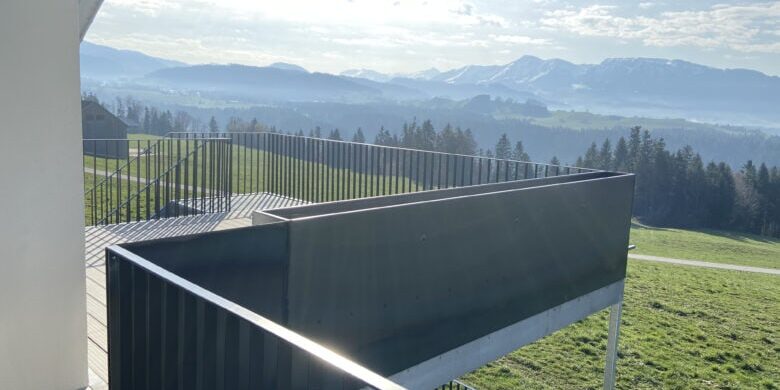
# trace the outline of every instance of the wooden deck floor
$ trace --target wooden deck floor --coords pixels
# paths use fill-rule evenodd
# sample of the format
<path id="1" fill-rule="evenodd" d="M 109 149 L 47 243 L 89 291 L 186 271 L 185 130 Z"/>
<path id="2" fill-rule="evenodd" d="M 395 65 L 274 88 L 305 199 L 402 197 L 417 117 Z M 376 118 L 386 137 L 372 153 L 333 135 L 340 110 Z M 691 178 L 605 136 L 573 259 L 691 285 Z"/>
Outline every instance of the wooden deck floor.
<path id="1" fill-rule="evenodd" d="M 107 359 L 107 334 L 104 249 L 110 245 L 158 238 L 178 236 L 196 233 L 249 226 L 252 211 L 259 209 L 268 209 L 298 205 L 301 201 L 270 194 L 235 195 L 232 200 L 232 210 L 227 213 L 221 213 L 103 226 L 92 226 L 85 228 L 85 256 L 87 296 L 88 360 L 90 372 L 90 384 L 93 389 L 106 389 L 108 380 Z"/>

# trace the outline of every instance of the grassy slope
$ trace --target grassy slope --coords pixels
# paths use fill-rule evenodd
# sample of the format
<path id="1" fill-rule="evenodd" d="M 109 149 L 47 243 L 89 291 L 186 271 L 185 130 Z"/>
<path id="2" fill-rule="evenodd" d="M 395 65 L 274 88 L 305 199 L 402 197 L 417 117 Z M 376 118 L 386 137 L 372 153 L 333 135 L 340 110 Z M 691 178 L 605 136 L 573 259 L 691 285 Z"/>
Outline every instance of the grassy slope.
<path id="1" fill-rule="evenodd" d="M 780 268 L 780 239 L 759 236 L 747 234 L 712 230 L 701 230 L 697 231 L 676 229 L 656 228 L 633 224 L 631 232 L 631 243 L 638 246 L 632 253 L 652 255 L 667 257 L 772 268 Z"/>
<path id="2" fill-rule="evenodd" d="M 631 261 L 629 265 L 619 351 L 618 389 L 688 388 L 699 389 L 721 388 L 776 389 L 780 386 L 780 286 L 776 276 Z M 515 352 L 464 377 L 464 381 L 482 389 L 562 389 L 601 388 L 607 333 L 607 311 L 603 311 Z"/>

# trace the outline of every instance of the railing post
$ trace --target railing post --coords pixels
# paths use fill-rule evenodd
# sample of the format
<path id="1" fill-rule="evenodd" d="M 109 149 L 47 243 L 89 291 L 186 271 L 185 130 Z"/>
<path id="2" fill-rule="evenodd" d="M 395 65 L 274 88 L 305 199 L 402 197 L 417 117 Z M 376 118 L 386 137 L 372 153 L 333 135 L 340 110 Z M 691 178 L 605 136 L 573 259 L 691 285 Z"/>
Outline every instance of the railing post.
<path id="1" fill-rule="evenodd" d="M 608 340 L 606 352 L 606 364 L 604 376 L 604 390 L 612 390 L 615 388 L 616 378 L 616 368 L 618 353 L 618 347 L 619 329 L 622 311 L 622 293 L 621 296 L 620 301 L 610 307 Z"/>

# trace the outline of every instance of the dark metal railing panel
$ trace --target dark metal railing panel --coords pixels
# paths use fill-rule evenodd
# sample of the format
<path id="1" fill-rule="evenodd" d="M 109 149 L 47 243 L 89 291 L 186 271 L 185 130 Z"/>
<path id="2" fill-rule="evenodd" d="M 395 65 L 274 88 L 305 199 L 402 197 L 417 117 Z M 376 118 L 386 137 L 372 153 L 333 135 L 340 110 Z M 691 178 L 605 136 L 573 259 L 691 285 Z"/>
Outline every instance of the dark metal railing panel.
<path id="1" fill-rule="evenodd" d="M 287 303 L 289 307 L 288 325 L 330 345 L 336 345 L 347 354 L 382 374 L 396 373 L 483 336 L 625 278 L 626 256 L 634 185 L 633 176 L 601 172 L 563 177 L 550 176 L 523 183 L 495 182 L 479 186 L 348 201 L 269 211 L 290 225 L 290 262 Z M 431 284 L 431 280 L 458 280 L 458 288 Z"/>
<path id="2" fill-rule="evenodd" d="M 295 389 L 302 388 L 347 389 L 355 388 L 403 389 L 379 375 L 288 329 L 137 256 L 124 248 L 113 246 L 107 250 L 107 280 L 109 351 L 109 379 L 112 389 L 150 389 L 154 388 L 177 389 Z"/>
<path id="3" fill-rule="evenodd" d="M 85 222 L 88 226 L 130 222 L 169 217 L 185 216 L 210 212 L 223 212 L 229 210 L 231 193 L 228 185 L 229 175 L 226 171 L 213 171 L 213 166 L 230 170 L 229 158 L 232 147 L 230 138 L 203 138 L 194 140 L 171 139 L 143 140 L 112 139 L 108 140 L 83 140 L 84 151 L 92 154 L 84 156 L 85 188 Z M 100 155 L 93 152 L 109 150 L 117 153 Z"/>
<path id="4" fill-rule="evenodd" d="M 588 169 L 457 154 L 329 140 L 276 133 L 171 133 L 167 135 L 174 139 L 193 139 L 217 137 L 230 139 L 234 147 L 234 157 L 230 159 L 234 182 L 230 187 L 231 193 L 250 193 L 267 192 L 311 202 L 322 202 L 369 197 L 471 185 L 505 182 L 533 178 L 574 174 L 593 171 Z M 257 161 L 257 170 L 252 164 Z"/>
<path id="5" fill-rule="evenodd" d="M 315 203 L 397 194 L 581 173 L 592 171 L 587 169 L 465 155 L 329 140 L 276 133 L 170 133 L 166 138 L 151 140 L 84 140 L 84 165 L 87 178 L 85 185 L 86 225 L 111 224 L 205 213 L 230 211 L 231 195 L 265 192 Z"/>

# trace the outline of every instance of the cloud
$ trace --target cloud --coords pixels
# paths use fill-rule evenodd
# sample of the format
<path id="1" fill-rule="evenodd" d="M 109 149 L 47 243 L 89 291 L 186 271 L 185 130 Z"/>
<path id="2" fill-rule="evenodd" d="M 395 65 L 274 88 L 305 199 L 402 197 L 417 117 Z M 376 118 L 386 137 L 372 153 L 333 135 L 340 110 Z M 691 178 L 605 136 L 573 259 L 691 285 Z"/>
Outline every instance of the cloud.
<path id="1" fill-rule="evenodd" d="M 521 35 L 502 35 L 490 34 L 489 37 L 496 42 L 514 44 L 537 45 L 546 45 L 550 44 L 550 40 L 542 38 L 534 38 L 529 36 Z"/>
<path id="2" fill-rule="evenodd" d="M 544 28 L 569 31 L 584 36 L 609 37 L 627 40 L 640 40 L 644 45 L 659 47 L 690 46 L 709 49 L 722 48 L 745 52 L 780 53 L 780 44 L 769 38 L 774 30 L 780 27 L 780 2 L 746 5 L 716 5 L 704 11 L 666 11 L 655 17 L 640 16 L 630 17 L 617 15 L 617 6 L 595 5 L 578 9 L 568 8 L 546 12 L 540 23 Z"/>

